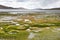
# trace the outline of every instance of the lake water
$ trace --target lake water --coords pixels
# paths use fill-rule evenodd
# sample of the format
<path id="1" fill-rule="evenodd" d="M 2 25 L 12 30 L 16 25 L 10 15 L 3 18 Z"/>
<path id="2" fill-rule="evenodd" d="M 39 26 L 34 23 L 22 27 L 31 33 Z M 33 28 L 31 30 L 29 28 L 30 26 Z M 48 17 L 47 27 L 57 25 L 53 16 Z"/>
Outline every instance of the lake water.
<path id="1" fill-rule="evenodd" d="M 18 12 L 25 13 L 23 12 L 27 13 L 32 12 L 30 13 L 35 12 L 49 12 L 60 13 L 60 10 L 27 10 L 21 9 L 23 10 L 19 9 L 0 9 L 0 12 Z"/>

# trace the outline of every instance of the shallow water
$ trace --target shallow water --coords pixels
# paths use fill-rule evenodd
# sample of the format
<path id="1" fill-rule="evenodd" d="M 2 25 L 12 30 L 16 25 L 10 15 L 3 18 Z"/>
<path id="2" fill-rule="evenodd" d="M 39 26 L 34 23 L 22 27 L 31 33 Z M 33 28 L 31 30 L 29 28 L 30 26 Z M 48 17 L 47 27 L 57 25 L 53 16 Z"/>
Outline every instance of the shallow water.
<path id="1" fill-rule="evenodd" d="M 29 40 L 30 40 L 36 36 L 36 34 L 32 32 L 31 32 L 28 37 Z"/>
<path id="2" fill-rule="evenodd" d="M 37 33 L 31 32 L 28 37 L 29 40 L 60 40 L 60 31 L 58 30 L 56 31 L 56 29 L 52 29 L 52 30 L 46 30 L 41 32 L 37 32 Z M 54 30 L 54 31 L 51 31 Z M 55 32 L 54 31 L 55 31 Z"/>

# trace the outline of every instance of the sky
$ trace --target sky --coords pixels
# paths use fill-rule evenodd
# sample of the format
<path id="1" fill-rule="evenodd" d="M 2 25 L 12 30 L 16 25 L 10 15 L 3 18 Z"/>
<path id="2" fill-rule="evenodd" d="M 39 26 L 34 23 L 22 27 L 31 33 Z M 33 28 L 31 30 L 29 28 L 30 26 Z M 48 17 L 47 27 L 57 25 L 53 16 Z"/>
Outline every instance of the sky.
<path id="1" fill-rule="evenodd" d="M 15 8 L 24 7 L 22 8 L 33 9 L 38 8 L 45 9 L 56 8 L 60 7 L 60 0 L 0 0 L 0 5 L 3 5 Z"/>

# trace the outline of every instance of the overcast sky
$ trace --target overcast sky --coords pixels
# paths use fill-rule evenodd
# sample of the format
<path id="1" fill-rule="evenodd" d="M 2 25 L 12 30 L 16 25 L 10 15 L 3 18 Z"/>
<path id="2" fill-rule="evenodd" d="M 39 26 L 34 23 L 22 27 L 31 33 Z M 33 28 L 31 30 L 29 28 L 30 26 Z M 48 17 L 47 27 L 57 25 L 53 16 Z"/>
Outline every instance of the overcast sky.
<path id="1" fill-rule="evenodd" d="M 49 8 L 53 8 L 60 7 L 60 0 L 0 0 L 0 4 L 3 5 L 13 7 L 15 8 L 22 7 L 29 9 L 42 8 L 44 9 Z"/>

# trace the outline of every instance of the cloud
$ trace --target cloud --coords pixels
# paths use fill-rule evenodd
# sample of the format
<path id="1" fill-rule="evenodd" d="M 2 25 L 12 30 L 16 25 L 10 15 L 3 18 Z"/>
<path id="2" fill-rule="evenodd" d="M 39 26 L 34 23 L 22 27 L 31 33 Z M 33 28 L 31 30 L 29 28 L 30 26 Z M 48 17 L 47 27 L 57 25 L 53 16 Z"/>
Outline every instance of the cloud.
<path id="1" fill-rule="evenodd" d="M 60 0 L 0 0 L 0 4 L 3 5 L 13 7 L 15 8 L 22 7 L 29 9 L 39 8 L 48 9 L 46 8 L 51 8 L 60 7 Z"/>
<path id="2" fill-rule="evenodd" d="M 18 2 L 25 2 L 29 0 L 27 0 L 15 0 Z"/>
<path id="3" fill-rule="evenodd" d="M 47 4 L 48 5 L 43 8 L 45 9 L 55 8 L 59 8 L 60 6 L 60 0 L 53 0 L 53 1 Z"/>

